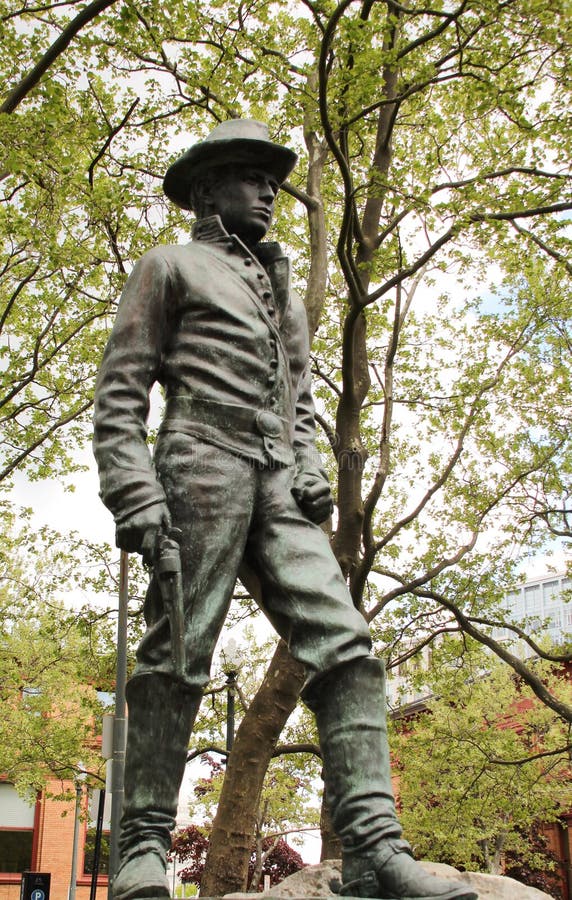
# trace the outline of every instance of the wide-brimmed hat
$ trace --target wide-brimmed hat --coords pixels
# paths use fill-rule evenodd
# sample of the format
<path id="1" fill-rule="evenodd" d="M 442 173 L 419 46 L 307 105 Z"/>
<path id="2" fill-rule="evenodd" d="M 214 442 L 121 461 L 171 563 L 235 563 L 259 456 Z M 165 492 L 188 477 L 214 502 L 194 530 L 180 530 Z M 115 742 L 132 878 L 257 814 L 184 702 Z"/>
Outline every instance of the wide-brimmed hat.
<path id="1" fill-rule="evenodd" d="M 269 138 L 267 124 L 258 121 L 247 119 L 231 119 L 220 124 L 201 142 L 194 145 L 173 163 L 168 169 L 163 182 L 163 189 L 168 198 L 183 209 L 190 210 L 190 189 L 193 181 L 198 177 L 214 167 L 230 163 L 241 165 L 254 165 L 263 169 L 272 174 L 281 185 L 293 169 L 297 160 L 297 154 L 290 149 L 272 142 Z"/>

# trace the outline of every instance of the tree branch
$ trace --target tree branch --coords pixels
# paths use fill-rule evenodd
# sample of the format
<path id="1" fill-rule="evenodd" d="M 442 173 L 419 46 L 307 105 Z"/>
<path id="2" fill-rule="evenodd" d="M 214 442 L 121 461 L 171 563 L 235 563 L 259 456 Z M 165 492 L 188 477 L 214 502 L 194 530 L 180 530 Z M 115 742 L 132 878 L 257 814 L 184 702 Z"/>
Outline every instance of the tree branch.
<path id="1" fill-rule="evenodd" d="M 93 399 L 90 399 L 77 409 L 72 410 L 70 413 L 58 420 L 41 434 L 34 442 L 23 450 L 0 471 L 0 483 L 4 480 L 27 458 L 45 441 L 58 430 L 76 419 L 89 409 L 93 404 Z"/>
<path id="2" fill-rule="evenodd" d="M 88 178 L 90 186 L 93 187 L 94 175 L 94 170 L 97 164 L 104 155 L 111 143 L 114 137 L 118 134 L 128 121 L 140 101 L 139 97 L 135 99 L 117 126 L 112 127 L 100 150 L 90 164 L 88 171 Z"/>
<path id="3" fill-rule="evenodd" d="M 32 69 L 10 92 L 0 107 L 0 113 L 12 113 L 32 89 L 37 85 L 41 78 L 54 62 L 65 50 L 83 26 L 87 24 L 117 0 L 92 0 L 64 29 L 61 34 L 48 49 Z"/>
<path id="4" fill-rule="evenodd" d="M 465 615 L 457 605 L 436 591 L 415 589 L 411 591 L 418 596 L 424 597 L 438 602 L 455 616 L 462 630 L 480 643 L 488 647 L 514 670 L 532 690 L 541 702 L 553 710 L 564 720 L 572 723 L 572 707 L 561 701 L 550 692 L 542 681 L 523 661 L 513 654 L 503 645 L 476 627 L 472 622 L 469 616 Z"/>
<path id="5" fill-rule="evenodd" d="M 515 221 L 511 222 L 513 228 L 520 234 L 528 238 L 540 248 L 544 252 L 556 261 L 564 266 L 569 275 L 572 275 L 572 265 L 562 254 L 550 247 L 542 240 L 527 229 L 522 228 Z"/>
<path id="6" fill-rule="evenodd" d="M 489 627 L 505 628 L 515 633 L 520 638 L 529 645 L 535 654 L 540 658 L 557 663 L 563 663 L 572 660 L 572 653 L 564 654 L 549 653 L 545 651 L 520 627 L 510 622 L 504 620 L 496 621 L 474 616 L 469 616 L 470 621 Z"/>
<path id="7" fill-rule="evenodd" d="M 305 743 L 298 743 L 286 744 L 277 746 L 272 755 L 273 758 L 288 754 L 305 753 L 309 753 L 314 755 L 321 759 L 322 755 L 319 745 L 312 742 Z"/>

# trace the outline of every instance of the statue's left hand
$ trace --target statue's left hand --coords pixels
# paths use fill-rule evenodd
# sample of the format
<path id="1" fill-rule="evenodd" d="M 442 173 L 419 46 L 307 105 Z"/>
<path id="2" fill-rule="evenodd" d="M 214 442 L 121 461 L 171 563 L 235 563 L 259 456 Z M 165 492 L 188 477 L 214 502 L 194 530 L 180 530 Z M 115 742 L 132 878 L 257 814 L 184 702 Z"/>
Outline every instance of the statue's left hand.
<path id="1" fill-rule="evenodd" d="M 306 472 L 301 470 L 295 477 L 291 491 L 298 505 L 309 519 L 316 524 L 320 524 L 331 516 L 333 509 L 333 502 L 329 482 L 318 472 L 314 471 Z"/>

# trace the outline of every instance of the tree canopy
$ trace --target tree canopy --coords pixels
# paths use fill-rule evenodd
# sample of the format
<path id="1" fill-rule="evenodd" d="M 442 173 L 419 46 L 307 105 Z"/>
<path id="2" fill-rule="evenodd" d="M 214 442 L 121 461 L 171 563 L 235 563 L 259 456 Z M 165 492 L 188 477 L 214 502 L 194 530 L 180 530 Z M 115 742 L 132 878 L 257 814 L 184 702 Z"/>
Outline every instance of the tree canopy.
<path id="1" fill-rule="evenodd" d="M 22 528 L 17 537 L 6 532 L 0 558 L 0 700 L 2 706 L 2 727 L 0 731 L 0 773 L 22 793 L 31 797 L 51 783 L 50 790 L 65 799 L 71 781 L 88 776 L 96 788 L 105 783 L 105 765 L 98 740 L 102 732 L 102 714 L 111 711 L 115 681 L 115 623 L 106 610 L 97 609 L 86 601 L 93 598 L 94 585 L 101 580 L 100 564 L 91 556 L 78 538 L 73 553 L 69 545 L 73 535 L 63 537 L 47 530 L 39 532 Z M 76 598 L 84 591 L 84 605 L 79 609 L 65 605 L 72 590 Z"/>
<path id="2" fill-rule="evenodd" d="M 567 727 L 560 718 L 544 705 L 495 658 L 473 644 L 450 637 L 433 651 L 430 668 L 413 676 L 430 692 L 425 711 L 411 720 L 399 717 L 393 722 L 396 733 L 392 742 L 399 775 L 399 795 L 405 832 L 421 857 L 448 862 L 466 869 L 479 869 L 498 875 L 506 853 L 522 858 L 533 871 L 547 868 L 547 856 L 530 848 L 530 830 L 539 822 L 549 823 L 570 808 L 571 800 Z M 554 691 L 570 701 L 571 685 L 562 672 L 549 671 L 546 662 L 544 676 L 553 683 Z"/>

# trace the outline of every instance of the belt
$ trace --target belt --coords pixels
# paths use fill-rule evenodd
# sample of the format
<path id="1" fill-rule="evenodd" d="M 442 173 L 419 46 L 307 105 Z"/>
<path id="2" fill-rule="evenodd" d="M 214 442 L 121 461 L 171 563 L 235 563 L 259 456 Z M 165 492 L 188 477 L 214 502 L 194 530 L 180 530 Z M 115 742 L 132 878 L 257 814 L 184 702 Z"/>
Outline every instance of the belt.
<path id="1" fill-rule="evenodd" d="M 288 441 L 290 426 L 290 422 L 267 409 L 258 409 L 185 396 L 175 396 L 167 399 L 164 417 L 160 431 L 170 431 L 176 419 L 183 419 L 187 423 L 191 422 L 211 426 L 226 431 L 239 430 L 251 433 L 257 433 L 263 437 L 276 438 L 281 437 Z"/>

